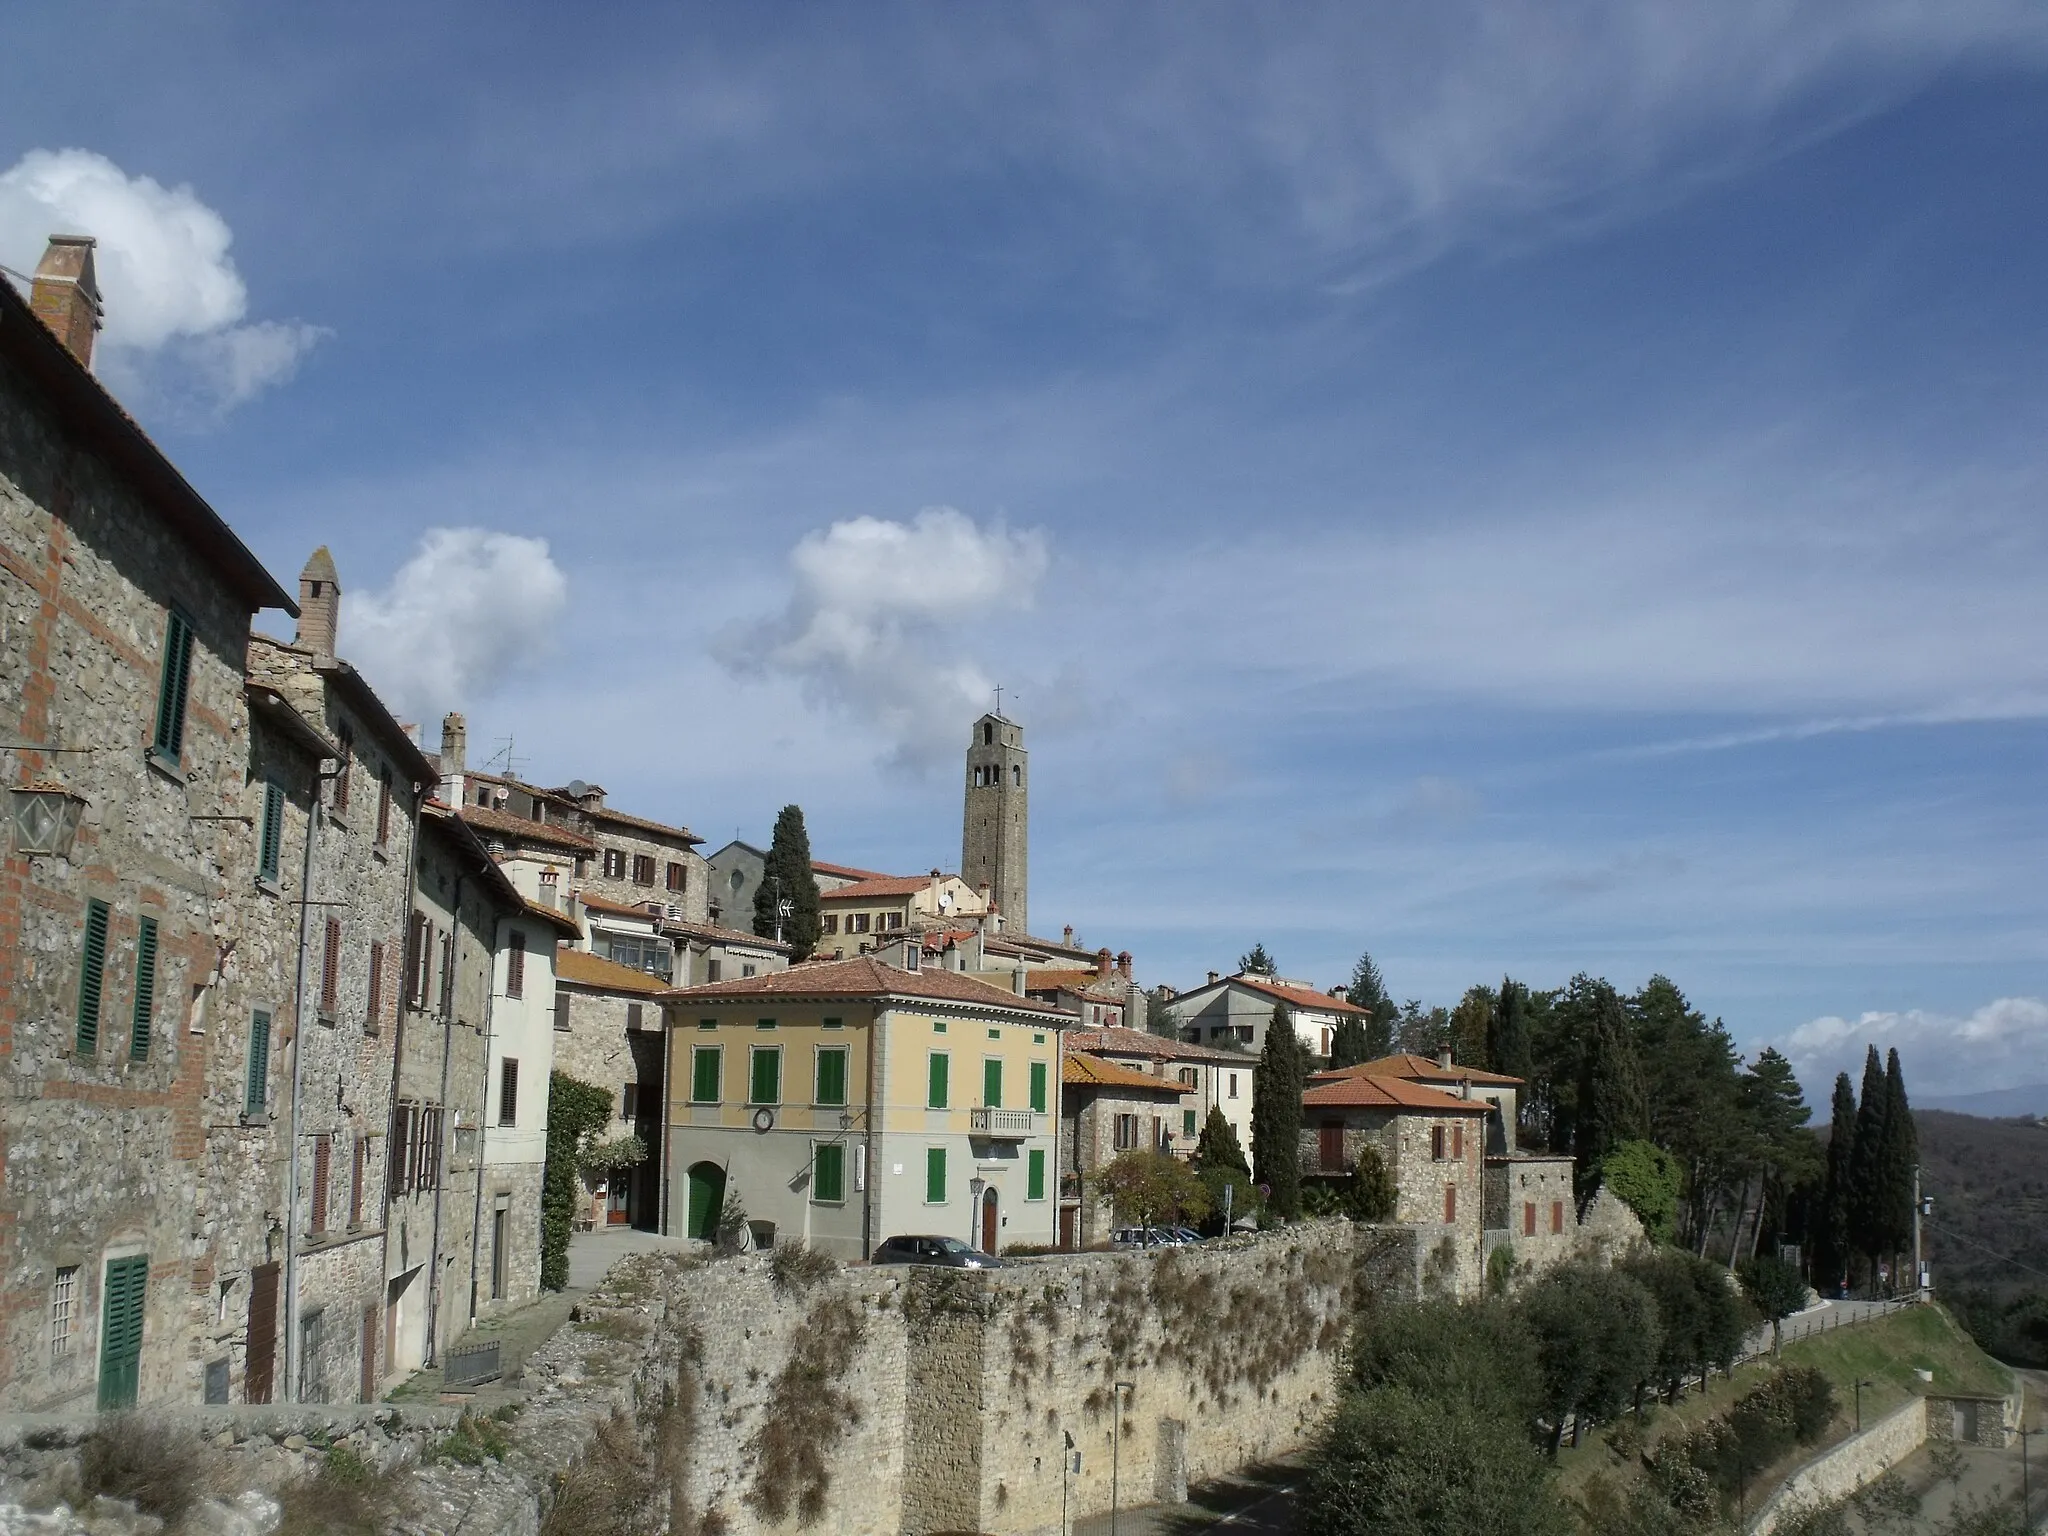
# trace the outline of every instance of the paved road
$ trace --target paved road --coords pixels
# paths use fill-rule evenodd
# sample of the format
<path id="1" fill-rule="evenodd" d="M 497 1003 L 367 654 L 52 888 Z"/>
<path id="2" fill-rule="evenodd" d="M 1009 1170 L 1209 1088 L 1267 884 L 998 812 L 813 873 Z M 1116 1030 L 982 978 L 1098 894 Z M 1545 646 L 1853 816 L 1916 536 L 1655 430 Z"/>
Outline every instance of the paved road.
<path id="1" fill-rule="evenodd" d="M 1297 1461 L 1252 1468 L 1191 1489 L 1188 1503 L 1121 1508 L 1115 1522 L 1116 1536 L 1194 1536 L 1198 1533 L 1213 1532 L 1237 1536 L 1291 1536 L 1294 1529 L 1294 1493 L 1304 1470 Z M 1073 1536 L 1110 1536 L 1112 1521 L 1107 1512 L 1074 1521 Z"/>
<path id="2" fill-rule="evenodd" d="M 1815 1307 L 1784 1320 L 1782 1338 L 1787 1343 L 1829 1329 L 1859 1322 L 1903 1308 L 1903 1303 L 1866 1300 L 1825 1301 Z M 1772 1332 L 1767 1323 L 1753 1333 L 1746 1342 L 1746 1353 L 1753 1355 L 1767 1352 L 1771 1348 Z"/>

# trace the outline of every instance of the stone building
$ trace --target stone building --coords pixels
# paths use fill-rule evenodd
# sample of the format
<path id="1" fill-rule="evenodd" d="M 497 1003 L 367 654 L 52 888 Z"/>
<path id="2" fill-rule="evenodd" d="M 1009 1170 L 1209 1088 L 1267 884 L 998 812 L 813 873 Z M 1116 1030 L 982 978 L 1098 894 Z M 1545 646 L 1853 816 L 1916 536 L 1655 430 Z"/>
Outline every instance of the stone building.
<path id="1" fill-rule="evenodd" d="M 604 789 L 578 780 L 554 792 L 575 801 L 586 819 L 585 829 L 599 846 L 579 886 L 584 893 L 617 903 L 641 905 L 662 902 L 667 917 L 695 923 L 708 922 L 709 866 L 697 849 L 703 840 L 688 830 L 624 813 L 607 806 Z"/>
<path id="2" fill-rule="evenodd" d="M 1396 1053 L 1347 1068 L 1313 1074 L 1317 1082 L 1341 1076 L 1365 1076 L 1402 1079 L 1461 1097 L 1483 1100 L 1493 1109 L 1487 1132 L 1487 1154 L 1507 1156 L 1517 1148 L 1518 1099 L 1525 1084 L 1521 1079 L 1456 1062 L 1447 1044 L 1433 1058 L 1410 1053 Z"/>
<path id="3" fill-rule="evenodd" d="M 612 1099 L 612 1120 L 599 1139 L 613 1141 L 635 1134 L 649 1150 L 648 1159 L 636 1168 L 586 1180 L 591 1224 L 628 1225 L 647 1231 L 662 1230 L 663 1079 L 666 1045 L 661 997 L 671 990 L 666 979 L 589 952 L 564 948 L 556 957 L 554 1066 L 572 1078 L 605 1089 Z"/>
<path id="4" fill-rule="evenodd" d="M 1106 1243 L 1114 1224 L 1114 1207 L 1095 1182 L 1102 1169 L 1120 1153 L 1133 1150 L 1167 1150 L 1166 1136 L 1182 1116 L 1182 1083 L 1076 1050 L 1063 1056 L 1060 1131 L 1064 1170 L 1061 1176 L 1058 1246 L 1069 1250 Z"/>
<path id="5" fill-rule="evenodd" d="M 902 933 L 952 930 L 961 926 L 980 930 L 990 909 L 986 893 L 973 890 L 959 877 L 934 870 L 924 877 L 879 877 L 841 885 L 820 894 L 821 934 L 817 947 L 818 956 L 842 959 L 868 952 Z"/>
<path id="6" fill-rule="evenodd" d="M 1519 1275 L 1534 1274 L 1575 1257 L 1582 1241 L 1574 1188 L 1574 1162 L 1571 1157 L 1530 1154 L 1487 1155 L 1484 1167 L 1484 1225 L 1489 1246 L 1506 1246 Z"/>
<path id="7" fill-rule="evenodd" d="M 55 240 L 26 302 L 0 282 L 0 765 L 9 795 L 10 825 L 0 897 L 0 1053 L 10 1087 L 0 1103 L 0 1409 L 198 1400 L 204 1365 L 192 1318 L 214 1282 L 196 1233 L 200 1170 L 208 1155 L 208 1054 L 240 1024 L 219 993 L 237 953 L 225 899 L 234 867 L 248 867 L 250 733 L 244 671 L 251 615 L 267 607 L 293 611 L 291 598 L 95 380 L 89 367 L 99 308 L 90 240 Z M 289 1018 L 288 990 L 274 1004 Z"/>
<path id="8" fill-rule="evenodd" d="M 916 945 L 899 948 L 902 966 L 863 956 L 675 991 L 667 995 L 670 1231 L 706 1237 L 728 1192 L 738 1195 L 760 1238 L 802 1242 L 844 1257 L 866 1257 L 884 1237 L 901 1234 L 950 1233 L 990 1251 L 1013 1243 L 1052 1244 L 1057 1227 L 1059 1031 L 1072 1020 L 1045 1004 L 961 974 L 915 964 Z"/>
<path id="9" fill-rule="evenodd" d="M 1248 1156 L 1251 1145 L 1252 1074 L 1257 1061 L 1241 1052 L 1205 1047 L 1125 1027 L 1079 1028 L 1067 1035 L 1067 1048 L 1178 1083 L 1182 1096 L 1171 1117 L 1165 1146 L 1179 1155 L 1191 1157 L 1209 1109 L 1219 1109 L 1236 1132 L 1241 1146 Z"/>
<path id="10" fill-rule="evenodd" d="M 964 794 L 961 878 L 976 890 L 986 887 L 1007 931 L 1028 935 L 1028 837 L 1029 755 L 1023 745 L 1021 725 L 992 712 L 975 721 L 967 754 Z"/>
<path id="11" fill-rule="evenodd" d="M 1266 1031 L 1277 1005 L 1287 1006 L 1298 1036 L 1313 1056 L 1329 1058 L 1336 1026 L 1345 1018 L 1366 1018 L 1366 1011 L 1349 1002 L 1340 988 L 1324 993 L 1304 982 L 1242 972 L 1223 977 L 1211 971 L 1206 984 L 1175 995 L 1169 1011 L 1184 1039 L 1214 1046 L 1233 1045 L 1255 1055 L 1263 1051 Z"/>

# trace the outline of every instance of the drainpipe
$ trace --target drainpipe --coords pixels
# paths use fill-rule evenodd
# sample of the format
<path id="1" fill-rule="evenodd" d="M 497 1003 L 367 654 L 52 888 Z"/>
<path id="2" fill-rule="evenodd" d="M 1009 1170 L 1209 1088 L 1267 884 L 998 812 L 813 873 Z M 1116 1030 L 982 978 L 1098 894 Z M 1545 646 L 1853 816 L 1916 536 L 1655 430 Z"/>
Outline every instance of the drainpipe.
<path id="1" fill-rule="evenodd" d="M 441 1243 L 445 1194 L 449 1173 L 449 1156 L 453 1128 L 448 1123 L 448 1100 L 452 1061 L 452 1040 L 460 970 L 460 937 L 466 876 L 457 876 L 450 909 L 449 952 L 446 963 L 448 983 L 441 1009 L 443 1044 L 439 1093 L 440 1130 L 436 1159 L 436 1177 L 430 1247 L 426 1352 L 423 1365 L 431 1367 L 438 1362 L 438 1330 L 442 1286 Z"/>
<path id="2" fill-rule="evenodd" d="M 1056 1024 L 1053 1029 L 1054 1056 L 1051 1070 L 1052 1086 L 1050 1101 L 1052 1112 L 1050 1141 L 1052 1149 L 1051 1196 L 1053 1215 L 1053 1249 L 1059 1251 L 1063 1205 L 1060 1148 L 1061 1141 L 1060 1130 L 1063 1117 L 1063 1082 L 1064 1028 Z M 1076 1241 L 1079 1242 L 1079 1212 L 1077 1208 Z"/>
<path id="3" fill-rule="evenodd" d="M 287 1403 L 297 1402 L 298 1301 L 297 1246 L 298 1145 L 304 1033 L 306 1026 L 305 1002 L 314 846 L 322 818 L 322 794 L 325 783 L 340 775 L 339 765 L 333 773 L 316 769 L 303 858 L 295 976 L 290 1105 L 288 1117 L 284 1278 L 285 1300 L 284 1382 L 280 1400 Z"/>
<path id="4" fill-rule="evenodd" d="M 875 1098 L 877 1027 L 882 1015 L 879 1009 L 867 1020 L 864 1105 L 862 1205 L 862 1259 L 871 1260 L 873 1245 L 873 1187 L 878 1175 L 875 1153 L 875 1137 L 876 1131 Z"/>
<path id="5" fill-rule="evenodd" d="M 481 1226 L 483 1170 L 486 1165 L 489 1130 L 489 1092 L 492 1059 L 491 1047 L 494 1036 L 494 1009 L 497 992 L 496 956 L 498 947 L 494 944 L 491 954 L 491 975 L 486 991 L 482 1085 L 479 1099 L 480 1117 L 473 1217 L 471 1267 L 468 1319 L 472 1325 L 477 1315 L 479 1246 Z"/>

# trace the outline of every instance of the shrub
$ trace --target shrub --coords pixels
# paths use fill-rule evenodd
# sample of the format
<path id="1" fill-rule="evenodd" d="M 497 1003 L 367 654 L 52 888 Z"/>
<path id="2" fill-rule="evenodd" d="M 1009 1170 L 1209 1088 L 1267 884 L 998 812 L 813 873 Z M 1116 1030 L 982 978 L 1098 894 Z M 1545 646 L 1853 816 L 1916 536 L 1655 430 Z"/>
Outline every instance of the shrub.
<path id="1" fill-rule="evenodd" d="M 631 1420 L 616 1411 L 599 1428 L 581 1455 L 557 1478 L 546 1517 L 540 1527 L 541 1536 L 625 1536 L 644 1529 L 644 1512 L 659 1494 L 656 1469 Z"/>
<path id="2" fill-rule="evenodd" d="M 809 1526 L 822 1517 L 830 1481 L 829 1458 L 848 1429 L 861 1423 L 861 1404 L 840 1385 L 865 1339 L 865 1317 L 859 1305 L 843 1296 L 826 1295 L 816 1302 L 790 1341 L 788 1358 L 770 1386 L 762 1424 L 745 1447 L 754 1464 L 754 1475 L 746 1499 L 768 1524 L 782 1524 L 794 1508 L 799 1524 Z"/>
<path id="3" fill-rule="evenodd" d="M 570 1234 L 582 1196 L 580 1162 L 587 1136 L 610 1122 L 613 1100 L 609 1091 L 554 1070 L 550 1078 L 541 1216 L 541 1286 L 558 1291 L 566 1287 L 568 1276 L 567 1253 Z"/>
<path id="4" fill-rule="evenodd" d="M 1352 1378 L 1363 1389 L 1398 1386 L 1418 1395 L 1463 1404 L 1483 1416 L 1518 1425 L 1530 1422 L 1538 1408 L 1541 1386 L 1534 1340 L 1513 1308 L 1501 1302 L 1465 1303 L 1440 1298 L 1415 1304 L 1367 1308 L 1355 1327 L 1348 1357 Z"/>
<path id="5" fill-rule="evenodd" d="M 446 1458 L 467 1466 L 480 1466 L 487 1460 L 502 1460 L 512 1444 L 497 1420 L 464 1412 L 451 1432 L 436 1443 L 430 1454 L 432 1459 Z"/>
<path id="6" fill-rule="evenodd" d="M 1094 1179 L 1100 1193 L 1113 1201 L 1118 1218 L 1132 1224 L 1150 1226 L 1202 1220 L 1208 1213 L 1209 1193 L 1195 1173 L 1182 1161 L 1167 1153 L 1135 1150 L 1119 1153 Z"/>
<path id="7" fill-rule="evenodd" d="M 1345 1212 L 1356 1221 L 1377 1222 L 1391 1219 L 1396 1209 L 1398 1196 L 1395 1182 L 1378 1149 L 1369 1143 L 1362 1147 L 1351 1176 L 1344 1189 Z"/>
<path id="8" fill-rule="evenodd" d="M 402 1525 L 404 1477 L 399 1473 L 381 1473 L 346 1444 L 330 1448 L 316 1474 L 294 1480 L 277 1491 L 281 1519 L 275 1536 L 379 1536 Z"/>
<path id="9" fill-rule="evenodd" d="M 1669 1243 L 1674 1235 L 1682 1178 L 1677 1161 L 1667 1152 L 1648 1141 L 1627 1141 L 1616 1146 L 1600 1164 L 1601 1182 L 1623 1200 L 1642 1223 L 1647 1236 L 1655 1243 Z"/>
<path id="10" fill-rule="evenodd" d="M 99 1495 L 131 1501 L 137 1509 L 174 1525 L 199 1501 L 208 1461 L 196 1436 L 134 1413 L 125 1413 L 106 1418 L 83 1442 L 80 1453 L 80 1480 L 86 1499 Z"/>
<path id="11" fill-rule="evenodd" d="M 837 1272 L 838 1265 L 827 1253 L 795 1243 L 783 1243 L 774 1248 L 769 1263 L 771 1280 L 776 1290 L 785 1295 L 801 1295 L 815 1284 Z"/>

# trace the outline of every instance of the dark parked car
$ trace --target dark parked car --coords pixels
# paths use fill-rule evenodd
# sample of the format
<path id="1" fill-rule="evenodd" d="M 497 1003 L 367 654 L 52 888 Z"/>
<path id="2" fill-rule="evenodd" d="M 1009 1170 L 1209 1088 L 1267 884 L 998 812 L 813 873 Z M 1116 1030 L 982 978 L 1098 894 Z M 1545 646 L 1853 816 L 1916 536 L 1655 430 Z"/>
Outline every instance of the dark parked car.
<path id="1" fill-rule="evenodd" d="M 875 1249 L 871 1262 L 875 1264 L 924 1264 L 972 1269 L 1004 1267 L 1001 1258 L 974 1249 L 958 1238 L 934 1235 L 892 1236 Z"/>

